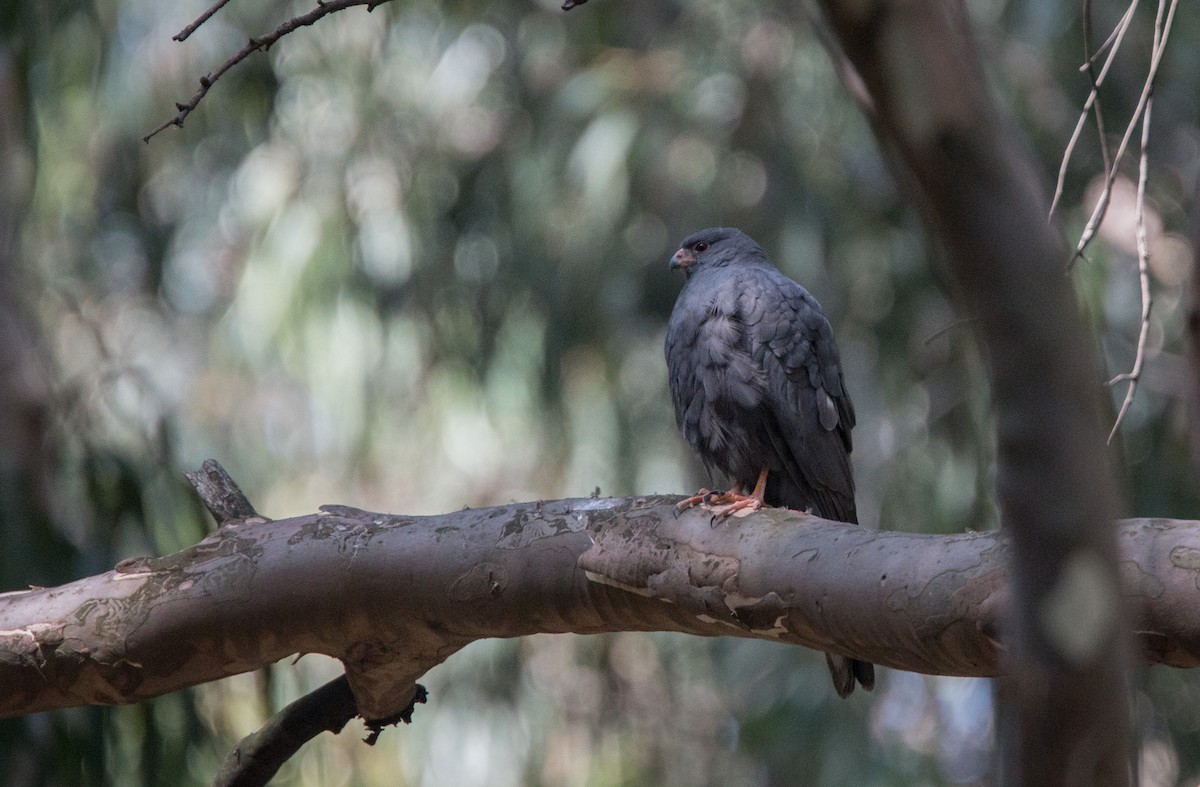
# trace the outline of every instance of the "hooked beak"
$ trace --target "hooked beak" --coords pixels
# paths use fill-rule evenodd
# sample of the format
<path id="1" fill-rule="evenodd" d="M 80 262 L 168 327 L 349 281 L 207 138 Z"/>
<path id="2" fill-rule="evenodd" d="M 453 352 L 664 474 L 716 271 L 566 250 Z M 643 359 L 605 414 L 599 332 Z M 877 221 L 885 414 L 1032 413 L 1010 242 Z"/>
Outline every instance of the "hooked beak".
<path id="1" fill-rule="evenodd" d="M 686 271 L 695 261 L 695 255 L 692 250 L 685 248 L 680 248 L 675 253 L 668 264 L 671 270 L 682 269 Z"/>

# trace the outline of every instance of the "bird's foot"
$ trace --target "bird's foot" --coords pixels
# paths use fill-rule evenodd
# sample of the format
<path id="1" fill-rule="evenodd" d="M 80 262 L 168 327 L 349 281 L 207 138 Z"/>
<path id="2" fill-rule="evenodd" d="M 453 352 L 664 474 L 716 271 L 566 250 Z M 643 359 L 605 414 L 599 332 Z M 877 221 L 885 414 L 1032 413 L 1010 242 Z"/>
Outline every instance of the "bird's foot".
<path id="1" fill-rule="evenodd" d="M 715 496 L 726 494 L 721 492 L 701 488 L 695 495 L 686 498 L 677 503 L 675 508 L 677 513 L 681 512 L 697 505 L 707 506 L 710 500 Z"/>
<path id="2" fill-rule="evenodd" d="M 712 511 L 714 517 L 726 518 L 730 516 L 743 517 L 761 509 L 763 505 L 763 501 L 755 496 L 738 494 L 730 492 L 708 501 L 707 508 Z"/>
<path id="3" fill-rule="evenodd" d="M 743 487 L 740 483 L 727 493 L 706 501 L 708 510 L 712 510 L 715 518 L 726 518 L 730 516 L 743 517 L 761 509 L 765 503 L 765 487 L 769 472 L 768 468 L 763 468 L 760 472 L 754 488 L 749 495 L 743 493 Z"/>
<path id="4" fill-rule="evenodd" d="M 676 505 L 677 513 L 698 505 L 702 508 L 713 513 L 714 517 L 724 518 L 730 516 L 744 517 L 760 509 L 764 505 L 761 497 L 743 494 L 741 486 L 735 486 L 732 490 L 724 492 L 702 488 L 694 495 L 684 499 Z"/>

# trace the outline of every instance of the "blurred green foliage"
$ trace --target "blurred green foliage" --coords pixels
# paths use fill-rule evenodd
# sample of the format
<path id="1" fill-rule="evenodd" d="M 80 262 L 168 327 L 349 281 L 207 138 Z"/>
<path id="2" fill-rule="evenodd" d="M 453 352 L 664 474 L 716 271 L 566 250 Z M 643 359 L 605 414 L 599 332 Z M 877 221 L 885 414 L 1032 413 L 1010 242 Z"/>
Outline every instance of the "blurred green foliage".
<path id="1" fill-rule="evenodd" d="M 987 384 L 969 335 L 940 287 L 942 264 L 797 3 L 600 0 L 564 15 L 551 0 L 442 3 L 408 0 L 333 15 L 231 70 L 182 127 L 140 142 L 228 54 L 306 4 L 230 3 L 182 45 L 170 37 L 204 9 L 204 1 L 48 0 L 0 5 L 0 315 L 24 327 L 19 342 L 0 336 L 0 366 L 25 374 L 0 405 L 24 431 L 0 445 L 0 578 L 4 588 L 57 583 L 107 569 L 124 556 L 172 551 L 199 539 L 208 525 L 180 473 L 217 456 L 268 516 L 284 517 L 338 501 L 381 510 L 428 513 L 530 498 L 690 491 L 706 479 L 674 428 L 660 349 L 678 284 L 665 265 L 677 239 L 702 225 L 740 225 L 822 301 L 838 336 L 860 422 L 855 434 L 860 516 L 866 526 L 939 532 L 995 526 Z M 278 784 L 444 785 L 971 784 L 987 779 L 992 733 L 988 682 L 885 673 L 875 694 L 837 701 L 818 653 L 761 643 L 625 633 L 609 637 L 537 637 L 475 644 L 427 676 L 432 698 L 408 726 L 368 750 L 355 729 L 311 743 L 281 774 Z M 226 750 L 276 708 L 338 673 L 333 661 L 314 657 L 126 709 L 83 709 L 0 722 L 0 782 L 11 785 L 203 784 Z M 1196 517 L 1197 496 L 1187 438 L 1183 286 L 1191 269 L 1187 211 L 1196 178 L 1200 21 L 1181 11 L 1156 96 L 1151 188 L 1155 303 L 1146 379 L 1118 440 L 1133 513 Z M 972 1 L 998 92 L 1052 174 L 1085 95 L 1079 10 L 1070 3 Z M 1073 272 L 1110 376 L 1130 366 L 1139 312 L 1128 179 L 1122 180 L 1100 240 Z M 1190 673 L 1155 669 L 1141 698 L 1143 783 L 1168 784 L 1200 774 L 1199 684 Z M 1111 134 L 1119 134 L 1146 72 L 1152 9 L 1143 9 L 1102 96 Z M 1089 210 L 1101 156 L 1093 134 L 1086 136 L 1067 178 L 1064 222 L 1077 233 Z M 1124 8 L 1096 3 L 1097 41 Z"/>

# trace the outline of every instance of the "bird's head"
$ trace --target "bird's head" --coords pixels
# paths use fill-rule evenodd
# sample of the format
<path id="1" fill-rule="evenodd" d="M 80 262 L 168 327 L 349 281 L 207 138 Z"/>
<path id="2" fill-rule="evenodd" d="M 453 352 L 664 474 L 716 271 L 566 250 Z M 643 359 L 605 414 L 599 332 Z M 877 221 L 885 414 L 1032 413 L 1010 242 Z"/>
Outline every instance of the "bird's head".
<path id="1" fill-rule="evenodd" d="M 766 261 L 766 254 L 758 244 L 746 234 L 735 228 L 708 228 L 694 233 L 683 240 L 679 247 L 670 260 L 669 265 L 672 270 L 682 269 L 688 277 L 700 270 L 732 264 L 756 261 Z"/>

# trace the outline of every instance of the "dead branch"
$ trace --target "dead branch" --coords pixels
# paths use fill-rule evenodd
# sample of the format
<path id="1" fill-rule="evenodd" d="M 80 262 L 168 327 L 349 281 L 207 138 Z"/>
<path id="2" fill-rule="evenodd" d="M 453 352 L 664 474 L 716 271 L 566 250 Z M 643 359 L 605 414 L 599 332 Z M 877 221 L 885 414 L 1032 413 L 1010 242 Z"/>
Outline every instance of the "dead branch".
<path id="1" fill-rule="evenodd" d="M 323 732 L 339 733 L 347 723 L 358 715 L 357 705 L 347 679 L 343 675 L 291 703 L 277 713 L 259 730 L 243 738 L 227 756 L 214 782 L 214 787 L 259 787 L 268 783 L 285 763 L 302 745 Z M 425 689 L 419 685 L 410 704 L 393 718 L 368 723 L 370 733 L 365 742 L 372 746 L 385 726 L 401 723 L 411 723 L 415 705 L 428 701 Z"/>
<path id="2" fill-rule="evenodd" d="M 210 18 L 214 15 L 230 1 L 228 0 L 218 0 L 212 6 L 207 9 L 195 20 L 184 28 L 172 38 L 179 43 L 184 41 Z"/>
<path id="3" fill-rule="evenodd" d="M 347 723 L 357 716 L 357 706 L 346 679 L 343 675 L 286 706 L 272 717 L 261 729 L 243 738 L 226 757 L 213 783 L 214 787 L 255 787 L 268 783 L 283 765 L 302 745 L 323 732 L 339 733 Z"/>
<path id="4" fill-rule="evenodd" d="M 306 13 L 291 18 L 282 23 L 272 32 L 262 36 L 250 38 L 244 46 L 213 71 L 200 78 L 200 86 L 187 103 L 176 103 L 177 114 L 160 125 L 143 137 L 143 142 L 147 142 L 157 134 L 171 126 L 181 127 L 188 116 L 199 104 L 214 84 L 233 67 L 257 51 L 266 51 L 283 37 L 303 27 L 311 25 L 328 15 L 355 6 L 365 6 L 369 12 L 390 0 L 317 0 L 317 6 Z M 184 40 L 229 0 L 220 0 L 211 8 L 173 38 L 178 41 Z"/>
<path id="5" fill-rule="evenodd" d="M 262 519 L 241 490 L 222 466 L 214 460 L 210 459 L 205 461 L 199 471 L 187 471 L 185 475 L 219 526 L 240 520 Z"/>

